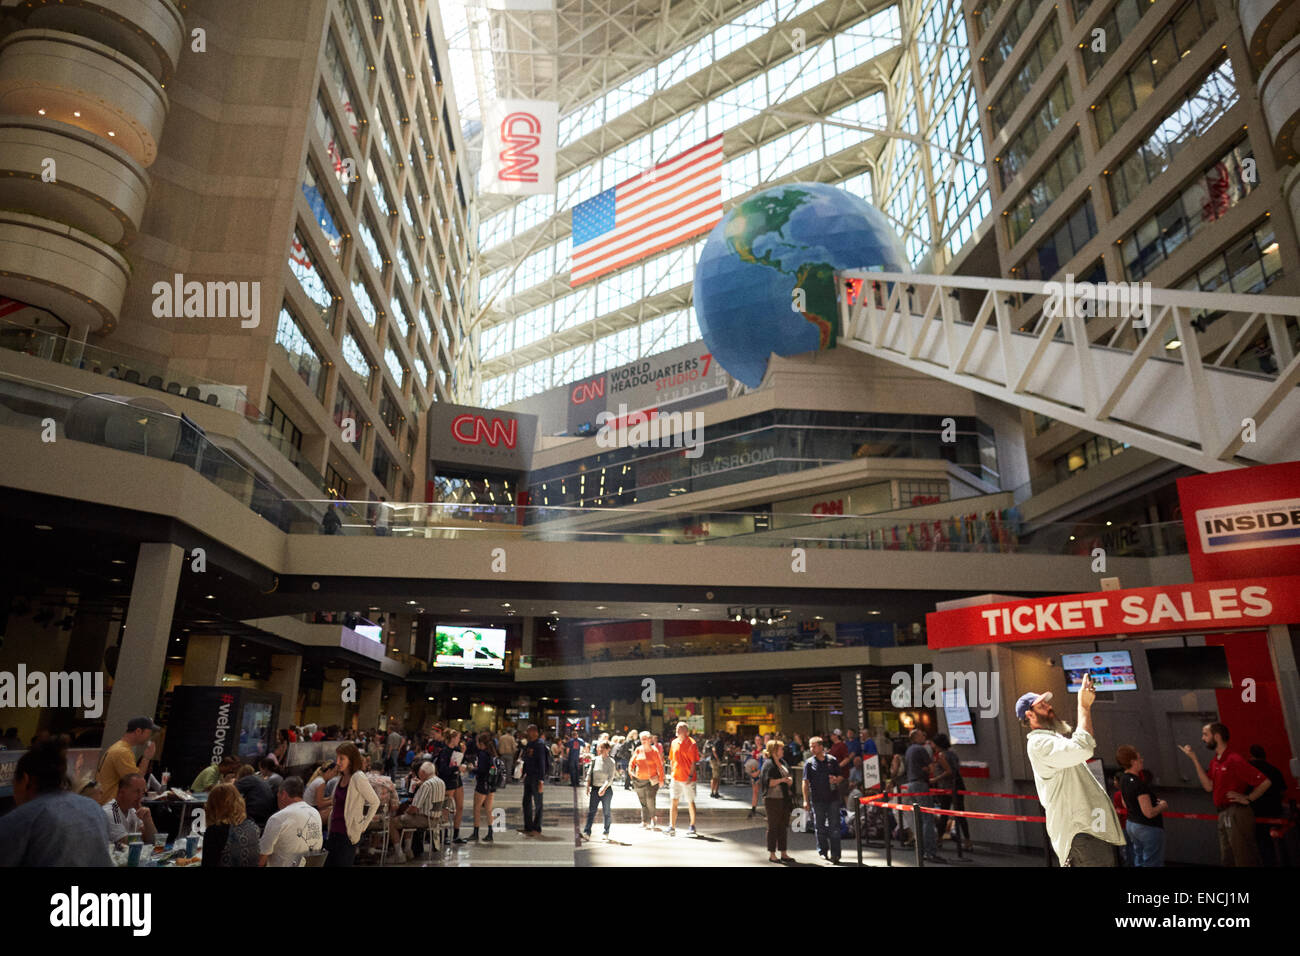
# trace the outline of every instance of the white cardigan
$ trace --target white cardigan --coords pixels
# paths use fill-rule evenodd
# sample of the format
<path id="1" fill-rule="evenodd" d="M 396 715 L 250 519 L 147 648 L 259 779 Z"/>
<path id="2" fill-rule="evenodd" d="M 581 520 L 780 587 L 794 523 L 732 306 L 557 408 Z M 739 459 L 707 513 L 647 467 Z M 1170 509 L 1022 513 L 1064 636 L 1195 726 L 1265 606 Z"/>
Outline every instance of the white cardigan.
<path id="1" fill-rule="evenodd" d="M 348 783 L 344 811 L 344 820 L 349 842 L 356 845 L 379 809 L 379 798 L 364 772 L 357 772 L 352 774 Z M 336 786 L 335 797 L 338 791 Z"/>

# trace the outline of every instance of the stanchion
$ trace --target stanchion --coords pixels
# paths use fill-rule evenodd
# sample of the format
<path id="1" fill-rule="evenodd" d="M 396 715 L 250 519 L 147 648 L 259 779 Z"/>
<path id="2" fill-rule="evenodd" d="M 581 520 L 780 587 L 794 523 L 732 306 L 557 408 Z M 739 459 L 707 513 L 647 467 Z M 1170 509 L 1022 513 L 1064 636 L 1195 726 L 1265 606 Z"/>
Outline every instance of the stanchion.
<path id="1" fill-rule="evenodd" d="M 857 866 L 863 867 L 863 835 L 864 817 L 861 800 L 856 803 L 855 810 L 855 825 L 857 852 Z"/>
<path id="2" fill-rule="evenodd" d="M 918 868 L 924 868 L 924 848 L 922 812 L 920 804 L 917 803 L 912 805 L 913 815 L 913 828 L 914 844 L 916 848 L 916 858 Z"/>
<path id="3" fill-rule="evenodd" d="M 888 866 L 892 866 L 892 834 L 893 822 L 892 811 L 882 807 L 885 816 L 884 837 L 886 864 Z"/>

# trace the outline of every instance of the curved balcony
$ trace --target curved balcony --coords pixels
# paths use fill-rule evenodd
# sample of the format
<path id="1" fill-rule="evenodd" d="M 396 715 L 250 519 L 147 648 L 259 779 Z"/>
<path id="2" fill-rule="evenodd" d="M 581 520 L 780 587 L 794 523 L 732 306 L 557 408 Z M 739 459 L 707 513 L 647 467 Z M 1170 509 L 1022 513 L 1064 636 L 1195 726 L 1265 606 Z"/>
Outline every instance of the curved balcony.
<path id="1" fill-rule="evenodd" d="M 153 163 L 169 103 L 159 81 L 131 59 L 105 45 L 73 34 L 44 30 L 20 30 L 0 40 L 0 112 L 55 120 L 84 130 L 117 145 L 145 168 Z"/>
<path id="2" fill-rule="evenodd" d="M 143 169 L 122 150 L 103 139 L 52 120 L 0 116 L 0 208 L 25 212 L 74 227 L 117 247 L 128 243 L 137 232 L 148 195 L 149 181 Z M 47 182 L 41 178 L 46 159 L 54 160 L 55 181 Z"/>
<path id="3" fill-rule="evenodd" d="M 1238 15 L 1251 59 L 1256 69 L 1262 69 L 1272 56 L 1288 41 L 1300 33 L 1300 5 L 1291 0 L 1237 0 Z"/>
<path id="4" fill-rule="evenodd" d="M 186 36 L 185 26 L 180 13 L 169 0 L 97 0 L 93 3 L 82 0 L 25 0 L 24 6 L 13 10 L 16 15 L 24 17 L 27 28 L 55 30 L 75 34 L 96 41 L 129 57 L 142 66 L 156 79 L 165 84 L 174 73 Z"/>
<path id="5" fill-rule="evenodd" d="M 1300 159 L 1300 35 L 1287 42 L 1270 60 L 1260 77 L 1259 90 L 1261 105 L 1272 139 L 1276 156 L 1282 164 L 1295 165 Z"/>
<path id="6" fill-rule="evenodd" d="M 112 328 L 121 309 L 129 277 L 129 265 L 122 255 L 104 242 L 75 228 L 23 213 L 0 210 L 0 294 L 52 312 L 75 330 L 106 331 Z"/>

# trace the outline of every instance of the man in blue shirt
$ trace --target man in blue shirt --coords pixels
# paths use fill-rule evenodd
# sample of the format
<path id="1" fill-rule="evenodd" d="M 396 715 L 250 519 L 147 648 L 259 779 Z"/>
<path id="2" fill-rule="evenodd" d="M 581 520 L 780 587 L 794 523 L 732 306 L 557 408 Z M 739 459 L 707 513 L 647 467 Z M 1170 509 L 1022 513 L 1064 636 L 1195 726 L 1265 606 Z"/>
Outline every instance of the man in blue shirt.
<path id="1" fill-rule="evenodd" d="M 566 765 L 565 769 L 570 779 L 571 786 L 576 787 L 580 786 L 583 778 L 581 756 L 582 750 L 586 742 L 579 737 L 578 732 L 575 730 L 570 732 L 570 737 L 565 749 Z"/>
<path id="2" fill-rule="evenodd" d="M 822 738 L 813 736 L 808 742 L 812 755 L 803 766 L 803 783 L 804 809 L 812 814 L 817 837 L 818 853 L 833 864 L 839 862 L 841 854 L 839 807 L 837 788 L 841 780 L 839 763 L 827 755 Z"/>
<path id="3" fill-rule="evenodd" d="M 859 738 L 859 742 L 861 749 L 861 755 L 865 760 L 870 756 L 878 756 L 878 749 L 876 743 L 872 735 L 872 729 L 865 727 L 860 729 Z"/>
<path id="4" fill-rule="evenodd" d="M 847 731 L 846 745 L 850 754 L 850 758 L 863 755 L 862 745 L 854 730 L 850 728 Z M 853 763 L 852 758 L 850 760 L 850 767 Z"/>
<path id="5" fill-rule="evenodd" d="M 933 760 L 925 732 L 918 729 L 909 734 L 910 744 L 904 755 L 908 793 L 925 793 L 930 790 Z M 923 854 L 926 860 L 936 863 L 947 862 L 938 854 L 937 835 L 933 814 L 922 813 L 923 834 L 914 834 L 915 838 L 923 841 Z M 912 801 L 917 805 L 928 807 L 933 804 L 930 797 L 919 797 Z"/>
<path id="6" fill-rule="evenodd" d="M 539 835 L 542 831 L 542 815 L 544 782 L 550 767 L 550 754 L 544 742 L 540 740 L 537 725 L 529 724 L 526 729 L 527 743 L 523 746 L 522 755 L 524 774 L 523 814 L 524 820 L 523 832 L 526 836 Z"/>
<path id="7" fill-rule="evenodd" d="M 16 764 L 13 791 L 16 808 L 0 819 L 0 867 L 31 866 L 110 866 L 108 830 L 105 813 L 96 801 L 65 790 L 66 756 L 58 740 L 51 739 L 38 744 L 21 757 Z"/>

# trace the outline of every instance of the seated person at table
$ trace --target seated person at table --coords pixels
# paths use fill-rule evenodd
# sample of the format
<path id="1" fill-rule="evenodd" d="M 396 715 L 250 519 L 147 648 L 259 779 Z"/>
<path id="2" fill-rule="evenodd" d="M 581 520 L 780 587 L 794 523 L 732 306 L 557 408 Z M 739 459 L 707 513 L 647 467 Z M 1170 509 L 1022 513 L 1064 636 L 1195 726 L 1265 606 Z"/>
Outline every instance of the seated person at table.
<path id="1" fill-rule="evenodd" d="M 399 801 L 395 784 L 391 778 L 383 774 L 379 762 L 371 762 L 369 758 L 363 757 L 363 762 L 366 768 L 366 776 L 379 799 L 379 811 L 369 824 L 369 830 L 382 832 L 385 826 L 390 830 L 390 851 L 398 863 L 405 862 L 405 856 L 400 846 L 400 828 L 398 824 Z"/>
<path id="2" fill-rule="evenodd" d="M 324 843 L 320 813 L 303 801 L 304 785 L 300 776 L 290 776 L 283 781 L 277 796 L 279 809 L 268 821 L 259 844 L 260 865 L 275 867 L 300 867 L 305 865 L 305 856 L 310 852 L 320 851 Z"/>
<path id="3" fill-rule="evenodd" d="M 332 795 L 333 787 L 337 783 L 338 773 L 335 763 L 330 761 L 317 769 L 312 775 L 305 786 L 304 799 L 309 806 L 320 808 L 324 801 Z"/>
<path id="4" fill-rule="evenodd" d="M 109 841 L 124 845 L 130 835 L 139 833 L 145 843 L 152 843 L 157 832 L 150 810 L 141 804 L 146 790 L 145 778 L 138 773 L 123 776 L 119 781 L 116 797 L 102 808 L 107 821 Z"/>
<path id="5" fill-rule="evenodd" d="M 218 784 L 232 777 L 238 770 L 242 762 L 236 757 L 231 756 L 222 759 L 219 764 L 210 764 L 202 769 L 191 784 L 189 790 L 194 793 L 208 792 Z"/>
<path id="6" fill-rule="evenodd" d="M 279 787 L 283 782 L 283 776 L 277 772 L 278 765 L 273 754 L 262 758 L 259 764 L 259 775 L 269 784 L 272 789 L 273 793 L 277 791 Z"/>
<path id="7" fill-rule="evenodd" d="M 255 823 L 247 818 L 244 800 L 232 783 L 221 783 L 211 790 L 205 808 L 207 828 L 203 836 L 202 867 L 253 867 L 259 864 L 259 831 Z"/>
<path id="8" fill-rule="evenodd" d="M 265 827 L 267 820 L 277 810 L 276 800 L 270 784 L 256 773 L 251 765 L 243 764 L 237 773 L 234 785 L 244 799 L 248 817 L 261 828 Z"/>
<path id="9" fill-rule="evenodd" d="M 56 737 L 35 744 L 19 758 L 14 769 L 13 796 L 15 808 L 0 818 L 0 867 L 31 866 L 111 866 L 107 849 L 109 841 L 103 808 L 93 799 L 65 790 L 66 752 Z"/>
<path id="10" fill-rule="evenodd" d="M 411 801 L 400 808 L 395 823 L 398 833 L 405 828 L 428 829 L 431 820 L 436 818 L 441 810 L 446 799 L 446 785 L 437 774 L 434 762 L 426 762 L 420 766 L 418 777 L 420 782 L 413 794 Z"/>

